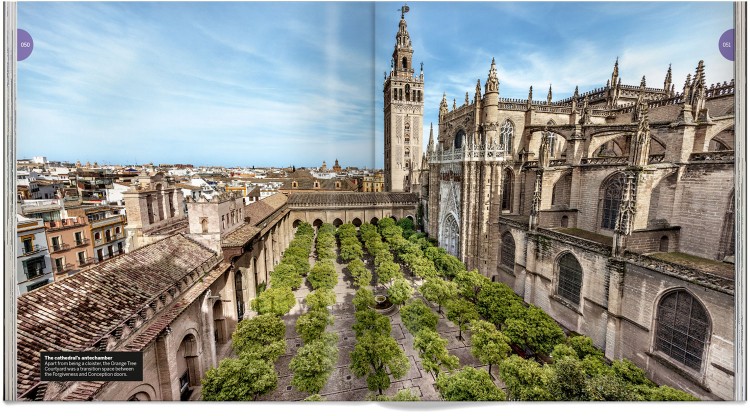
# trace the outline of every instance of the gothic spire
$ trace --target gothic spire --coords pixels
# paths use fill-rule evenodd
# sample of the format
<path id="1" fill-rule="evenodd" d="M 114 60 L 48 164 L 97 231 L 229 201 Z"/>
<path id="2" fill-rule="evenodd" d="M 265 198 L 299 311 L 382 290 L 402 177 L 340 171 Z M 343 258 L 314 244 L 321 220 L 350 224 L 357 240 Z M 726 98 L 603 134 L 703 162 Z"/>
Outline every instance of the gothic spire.
<path id="1" fill-rule="evenodd" d="M 468 90 L 465 95 L 465 100 L 464 105 L 468 105 L 469 103 L 469 97 Z"/>
<path id="2" fill-rule="evenodd" d="M 454 97 L 453 104 L 453 110 L 456 110 L 457 108 L 456 100 Z"/>
<path id="3" fill-rule="evenodd" d="M 430 129 L 428 145 L 428 152 L 429 152 L 433 151 L 435 146 L 434 145 L 433 129 L 433 125 L 434 124 L 430 123 Z"/>
<path id="4" fill-rule="evenodd" d="M 440 118 L 441 118 L 447 114 L 448 110 L 447 98 L 445 92 L 444 93 L 440 104 L 439 113 Z"/>
<path id="5" fill-rule="evenodd" d="M 641 90 L 645 90 L 646 86 L 646 79 L 645 75 L 641 77 L 643 78 L 642 79 L 640 84 L 640 88 Z"/>
<path id="6" fill-rule="evenodd" d="M 579 99 L 579 90 L 577 85 L 575 88 L 575 90 L 573 96 L 574 101 Z"/>
<path id="7" fill-rule="evenodd" d="M 533 86 L 530 86 L 529 91 L 527 102 L 527 110 L 529 110 L 532 108 L 533 90 Z"/>
<path id="8" fill-rule="evenodd" d="M 498 79 L 496 66 L 494 57 L 493 57 L 488 75 L 487 83 L 485 85 L 485 93 L 494 93 L 498 92 L 499 81 Z"/>
<path id="9" fill-rule="evenodd" d="M 671 64 L 670 62 L 669 67 L 667 73 L 665 77 L 664 85 L 664 89 L 665 93 L 669 94 L 672 86 L 672 75 Z"/>
<path id="10" fill-rule="evenodd" d="M 552 100 L 552 89 L 551 84 L 550 84 L 547 97 L 547 103 L 548 105 L 551 104 Z"/>
<path id="11" fill-rule="evenodd" d="M 705 81 L 704 62 L 702 59 L 701 62 L 700 60 L 696 69 L 696 73 L 694 79 L 695 86 L 698 88 L 703 87 L 705 87 Z"/>
<path id="12" fill-rule="evenodd" d="M 619 77 L 619 55 L 616 59 L 613 70 L 610 82 L 610 84 L 613 88 L 615 86 Z"/>

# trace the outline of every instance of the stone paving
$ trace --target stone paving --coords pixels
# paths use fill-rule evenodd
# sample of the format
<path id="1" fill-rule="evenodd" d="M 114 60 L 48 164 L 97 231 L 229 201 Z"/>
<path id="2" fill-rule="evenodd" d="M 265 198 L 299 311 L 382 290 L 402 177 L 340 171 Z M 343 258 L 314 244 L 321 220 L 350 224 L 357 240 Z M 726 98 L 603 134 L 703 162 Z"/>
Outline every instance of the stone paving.
<path id="1" fill-rule="evenodd" d="M 334 290 L 337 302 L 331 309 L 335 322 L 327 328 L 327 332 L 336 332 L 339 337 L 338 345 L 339 353 L 338 361 L 326 384 L 320 393 L 328 401 L 361 401 L 370 399 L 372 393 L 367 388 L 365 377 L 358 378 L 352 374 L 349 368 L 351 351 L 356 343 L 355 335 L 352 329 L 354 321 L 354 308 L 352 300 L 356 291 L 352 278 L 346 276 L 343 270 L 346 265 L 337 260 L 335 264 L 340 279 Z M 395 309 L 390 315 L 392 329 L 391 334 L 405 352 L 410 364 L 408 372 L 403 378 L 395 380 L 391 378 L 391 386 L 383 393 L 390 396 L 402 389 L 408 388 L 423 400 L 441 400 L 435 386 L 435 377 L 423 370 L 418 354 L 413 348 L 413 337 L 402 324 L 400 314 Z M 304 285 L 295 292 L 297 303 L 290 313 L 283 317 L 286 327 L 287 353 L 276 362 L 276 369 L 279 375 L 278 386 L 276 390 L 260 397 L 260 400 L 275 401 L 297 401 L 309 397 L 308 393 L 296 390 L 291 384 L 292 376 L 288 366 L 302 342 L 295 332 L 295 324 L 298 317 L 306 311 L 303 299 L 313 290 L 305 279 Z M 437 329 L 441 337 L 448 340 L 447 348 L 450 353 L 459 357 L 461 367 L 468 365 L 486 370 L 488 366 L 480 364 L 471 354 L 468 330 L 463 332 L 463 340 L 458 340 L 458 327 L 440 314 Z M 422 298 L 416 289 L 422 282 L 404 273 L 415 288 L 415 296 Z M 493 377 L 497 380 L 497 366 L 493 366 Z M 365 262 L 372 272 L 372 259 Z M 424 301 L 437 313 L 437 306 Z M 377 293 L 384 292 L 381 288 L 371 288 Z M 312 256 L 310 264 L 315 264 Z M 499 381 L 494 382 L 502 387 Z"/>

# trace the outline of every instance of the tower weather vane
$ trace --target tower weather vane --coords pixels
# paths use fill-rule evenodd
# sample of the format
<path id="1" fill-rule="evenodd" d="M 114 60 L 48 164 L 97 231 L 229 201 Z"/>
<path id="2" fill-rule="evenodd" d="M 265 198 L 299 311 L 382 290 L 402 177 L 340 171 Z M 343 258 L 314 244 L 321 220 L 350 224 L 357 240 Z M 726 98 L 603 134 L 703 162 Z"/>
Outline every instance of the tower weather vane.
<path id="1" fill-rule="evenodd" d="M 405 5 L 400 8 L 401 13 L 401 17 L 403 20 L 405 12 L 406 13 L 409 12 L 409 8 L 408 5 L 404 4 Z"/>

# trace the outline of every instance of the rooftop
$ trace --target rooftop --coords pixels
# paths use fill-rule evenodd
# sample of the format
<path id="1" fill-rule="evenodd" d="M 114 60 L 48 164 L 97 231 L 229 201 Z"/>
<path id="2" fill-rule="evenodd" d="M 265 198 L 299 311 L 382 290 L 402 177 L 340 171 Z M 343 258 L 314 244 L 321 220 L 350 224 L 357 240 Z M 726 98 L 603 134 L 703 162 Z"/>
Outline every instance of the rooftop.
<path id="1" fill-rule="evenodd" d="M 554 231 L 574 236 L 606 245 L 612 245 L 613 241 L 613 237 L 588 231 L 582 229 L 576 228 L 560 228 L 558 229 L 554 229 Z"/>
<path id="2" fill-rule="evenodd" d="M 707 273 L 719 276 L 728 279 L 734 279 L 734 265 L 729 263 L 699 257 L 684 253 L 676 252 L 654 252 L 647 255 L 650 257 L 688 267 Z"/>
<path id="3" fill-rule="evenodd" d="M 276 193 L 272 195 L 246 206 L 245 211 L 246 220 L 250 225 L 257 226 L 276 211 L 284 206 L 288 199 L 286 195 L 280 193 Z"/>
<path id="4" fill-rule="evenodd" d="M 183 235 L 175 235 L 110 260 L 22 295 L 17 299 L 17 352 L 17 392 L 19 396 L 39 382 L 39 351 L 84 351 L 92 348 L 97 341 L 133 316 L 178 281 L 214 256 L 214 252 Z"/>
<path id="5" fill-rule="evenodd" d="M 417 193 L 388 193 L 384 192 L 368 193 L 357 193 L 325 192 L 316 192 L 312 193 L 294 193 L 289 196 L 289 204 L 292 205 L 361 205 L 394 204 L 415 205 L 419 202 Z"/>

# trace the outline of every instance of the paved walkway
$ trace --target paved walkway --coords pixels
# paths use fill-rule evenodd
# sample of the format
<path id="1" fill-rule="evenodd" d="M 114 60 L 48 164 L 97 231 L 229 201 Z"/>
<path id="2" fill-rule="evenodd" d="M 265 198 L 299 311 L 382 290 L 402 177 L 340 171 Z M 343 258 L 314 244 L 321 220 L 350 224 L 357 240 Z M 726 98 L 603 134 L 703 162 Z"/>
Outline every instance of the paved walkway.
<path id="1" fill-rule="evenodd" d="M 350 372 L 350 354 L 356 342 L 355 335 L 352 329 L 354 322 L 354 308 L 352 300 L 356 291 L 351 278 L 345 276 L 344 269 L 345 265 L 338 260 L 334 263 L 340 278 L 334 290 L 337 302 L 331 309 L 335 320 L 333 325 L 328 327 L 326 331 L 338 333 L 339 339 L 338 345 L 339 353 L 338 361 L 326 384 L 320 393 L 327 401 L 366 401 L 371 393 L 367 388 L 365 377 L 358 378 Z M 392 380 L 391 386 L 383 393 L 391 396 L 401 389 L 408 388 L 423 400 L 440 400 L 439 395 L 434 385 L 435 378 L 422 369 L 418 353 L 413 348 L 413 337 L 403 325 L 398 311 L 394 310 L 390 316 L 392 329 L 391 334 L 405 352 L 410 364 L 407 374 L 402 379 Z M 291 384 L 292 373 L 289 369 L 289 364 L 302 342 L 295 330 L 295 324 L 298 317 L 306 311 L 303 300 L 312 290 L 307 280 L 295 293 L 298 303 L 283 319 L 286 325 L 287 354 L 280 357 L 276 364 L 276 369 L 279 375 L 278 386 L 276 390 L 261 397 L 260 400 L 273 401 L 296 401 L 309 397 L 308 393 L 296 390 Z M 450 353 L 459 357 L 461 367 L 469 365 L 486 370 L 487 366 L 482 366 L 471 354 L 467 331 L 463 332 L 463 341 L 458 340 L 458 327 L 440 314 L 437 329 L 439 334 L 448 341 L 447 347 Z M 421 283 L 407 275 L 415 289 L 415 297 L 422 297 L 416 290 Z M 373 266 L 371 258 L 366 262 L 371 271 Z M 497 378 L 497 366 L 493 366 L 493 375 Z M 383 289 L 374 288 L 376 293 Z M 312 256 L 310 264 L 315 264 Z M 432 308 L 437 312 L 437 307 Z"/>

